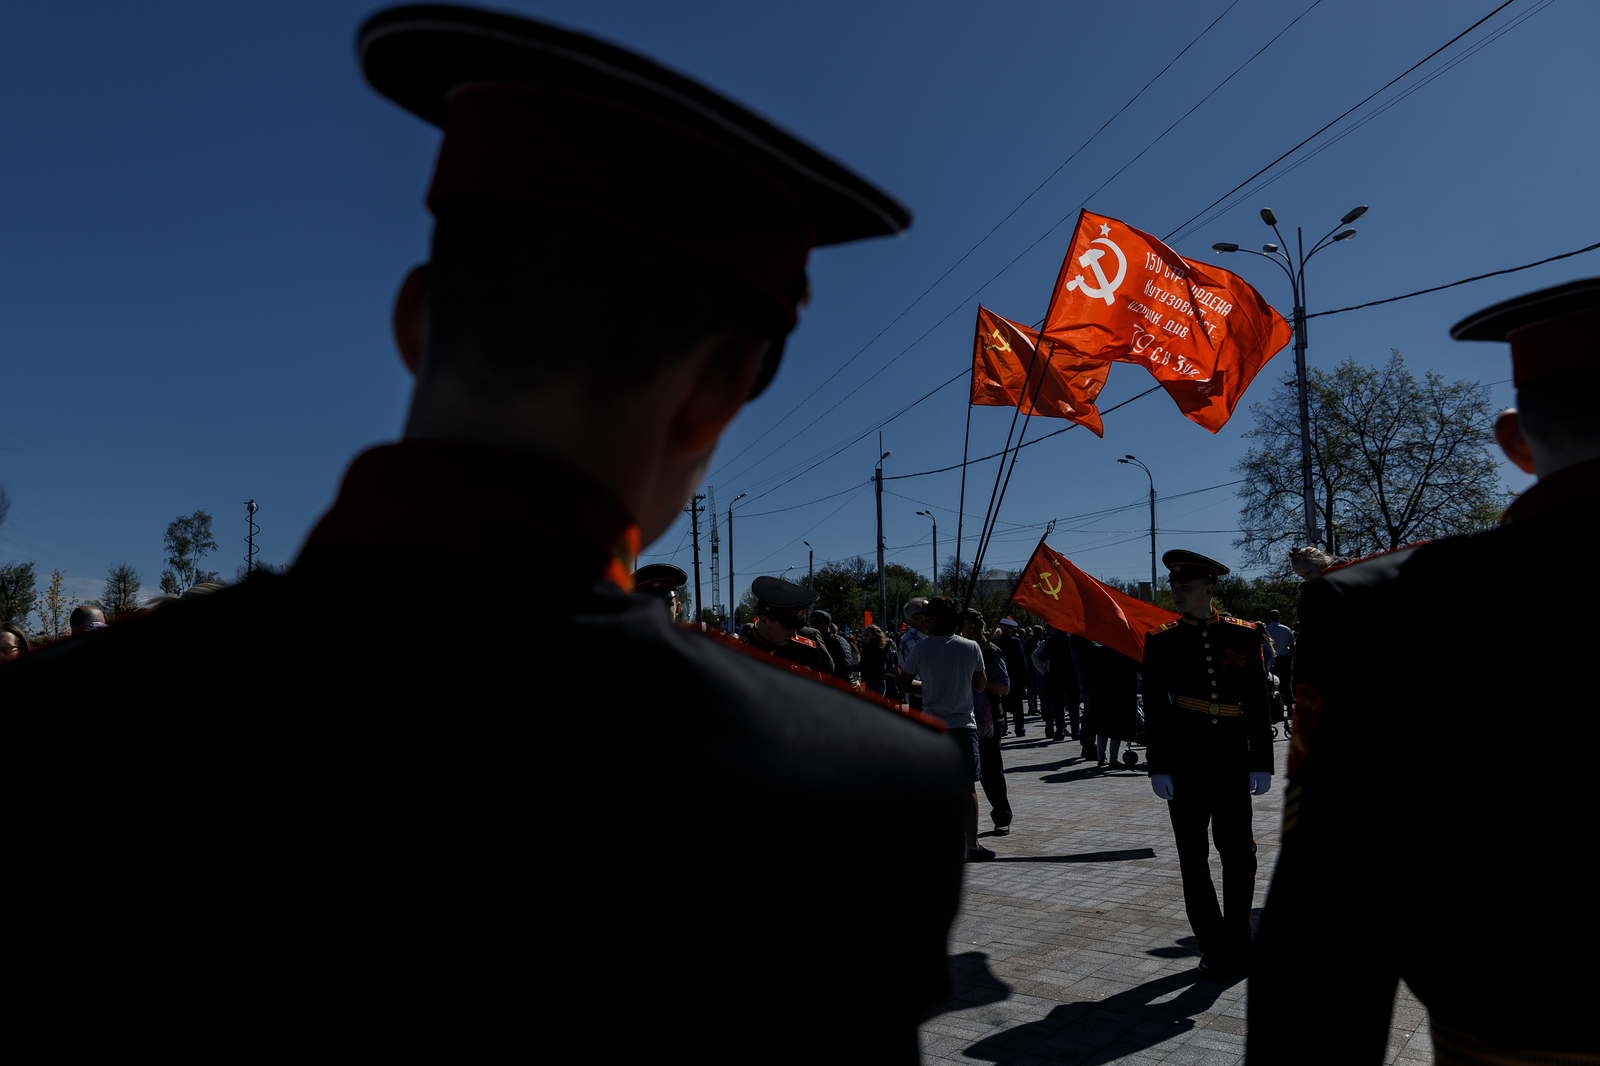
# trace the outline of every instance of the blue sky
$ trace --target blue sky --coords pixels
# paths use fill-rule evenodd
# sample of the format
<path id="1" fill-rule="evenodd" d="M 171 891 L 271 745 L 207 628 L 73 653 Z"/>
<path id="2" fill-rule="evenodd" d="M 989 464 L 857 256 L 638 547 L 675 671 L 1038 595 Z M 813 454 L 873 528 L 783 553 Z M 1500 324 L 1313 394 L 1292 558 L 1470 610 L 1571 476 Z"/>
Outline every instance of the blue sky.
<path id="1" fill-rule="evenodd" d="M 593 2 L 503 5 L 629 45 L 729 93 L 882 184 L 917 215 L 906 236 L 817 252 L 812 259 L 813 300 L 773 386 L 734 422 L 709 476 L 722 512 L 736 494 L 738 590 L 756 573 L 806 567 L 805 539 L 820 562 L 873 553 L 875 436 L 829 454 L 963 369 L 978 301 L 1016 320 L 1040 318 L 1080 204 L 1171 239 L 1179 253 L 1215 261 L 1214 241 L 1266 242 L 1260 206 L 1317 237 L 1354 204 L 1372 205 L 1356 239 L 1319 255 L 1308 274 L 1311 311 L 1360 303 L 1550 256 L 1597 240 L 1600 178 L 1600 7 L 1577 0 L 1520 0 L 1259 180 L 1275 180 L 1196 229 L 1179 226 L 1233 186 L 1493 9 L 1498 3 L 1220 0 L 1207 3 L 771 4 Z M 0 17 L 0 477 L 14 503 L 0 536 L 0 561 L 30 560 L 84 598 L 97 594 L 108 564 L 131 561 L 154 592 L 167 522 L 201 507 L 217 518 L 218 568 L 230 576 L 244 552 L 244 500 L 257 499 L 264 560 L 289 563 L 356 452 L 399 435 L 410 386 L 386 327 L 392 294 L 406 270 L 425 256 L 430 223 L 422 201 L 439 134 L 369 91 L 353 63 L 352 34 L 372 5 L 319 3 L 10 5 Z M 1104 441 L 1080 429 L 1023 452 L 1001 519 L 1025 525 L 1133 504 L 1051 542 L 1091 574 L 1129 578 L 1149 574 L 1143 474 L 1113 460 L 1130 451 L 1150 465 L 1162 496 L 1234 482 L 1253 403 L 1291 359 L 1275 358 L 1221 434 L 1206 434 L 1157 393 L 1107 416 Z M 1312 321 L 1310 363 L 1379 362 L 1397 347 L 1414 370 L 1489 383 L 1510 377 L 1503 347 L 1451 343 L 1448 325 L 1496 299 L 1600 271 L 1594 254 L 1412 300 Z M 927 507 L 938 515 L 941 555 L 953 545 L 959 479 L 952 473 L 893 481 L 883 507 L 889 558 L 924 570 L 931 564 Z M 890 476 L 959 463 L 966 406 L 959 381 L 882 427 Z M 1159 548 L 1188 547 L 1232 562 L 1238 503 L 1230 485 L 1161 505 Z M 1287 282 L 1262 259 L 1226 260 L 1287 313 Z M 971 419 L 974 455 L 999 447 L 1010 412 L 978 408 Z M 1024 528 L 997 536 L 988 563 L 1020 566 L 1038 534 Z M 1149 387 L 1143 370 L 1118 365 L 1102 398 L 1106 408 Z M 680 522 L 646 552 L 687 566 L 690 550 Z M 1060 165 L 1191 41 L 1193 46 L 1070 163 Z M 993 463 L 972 469 L 967 511 L 981 514 Z M 1215 94 L 1157 142 L 1156 137 L 1214 88 Z M 1397 95 L 1439 75 L 1336 141 Z M 1505 485 L 1520 490 L 1530 479 L 1504 466 Z"/>

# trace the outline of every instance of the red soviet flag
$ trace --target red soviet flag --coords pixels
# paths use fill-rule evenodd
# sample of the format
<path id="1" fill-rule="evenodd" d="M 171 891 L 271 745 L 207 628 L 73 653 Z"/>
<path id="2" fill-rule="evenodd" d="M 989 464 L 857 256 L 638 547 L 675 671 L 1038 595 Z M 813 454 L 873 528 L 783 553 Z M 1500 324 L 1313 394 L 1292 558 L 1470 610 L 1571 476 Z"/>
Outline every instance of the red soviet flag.
<path id="1" fill-rule="evenodd" d="M 1157 628 L 1180 617 L 1177 613 L 1132 598 L 1090 577 L 1041 541 L 1021 578 L 1011 599 L 1059 630 L 1089 638 L 1142 662 L 1145 637 Z"/>
<path id="2" fill-rule="evenodd" d="M 1112 218 L 1083 211 L 1053 291 L 1043 330 L 1044 341 L 1054 341 L 1085 358 L 1128 362 L 1144 366 L 1164 385 L 1186 415 L 1212 432 L 1218 432 L 1260 367 L 1292 340 L 1292 326 L 1247 283 L 1232 272 L 1182 258 L 1157 238 Z"/>
<path id="3" fill-rule="evenodd" d="M 1036 351 L 1038 332 L 997 315 L 980 305 L 975 330 L 970 403 L 976 405 L 1013 406 L 1027 414 L 1036 401 L 1036 415 L 1063 418 L 1082 424 L 1103 438 L 1103 423 L 1093 401 L 1105 385 L 1111 364 L 1106 361 L 1081 358 L 1065 347 L 1046 344 L 1043 350 Z"/>

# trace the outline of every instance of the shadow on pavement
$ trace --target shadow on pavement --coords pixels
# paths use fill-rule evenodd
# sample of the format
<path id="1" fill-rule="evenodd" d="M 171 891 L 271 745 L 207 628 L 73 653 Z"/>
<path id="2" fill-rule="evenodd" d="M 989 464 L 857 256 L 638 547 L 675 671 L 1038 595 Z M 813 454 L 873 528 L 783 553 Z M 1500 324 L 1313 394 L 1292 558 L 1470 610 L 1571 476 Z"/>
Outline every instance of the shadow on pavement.
<path id="1" fill-rule="evenodd" d="M 1194 1016 L 1206 1012 L 1229 985 L 1221 982 L 1200 982 L 1193 971 L 1159 978 L 1102 1000 L 1072 1002 L 1056 1007 L 1045 1018 L 996 1033 L 964 1049 L 964 1057 L 1003 1064 L 1049 1060 L 1095 1066 L 1132 1055 L 1183 1034 L 1194 1028 Z M 1153 1002 L 1176 992 L 1180 994 L 1163 1002 Z"/>
<path id="2" fill-rule="evenodd" d="M 924 1022 L 945 1013 L 998 1002 L 1010 996 L 1012 990 L 989 970 L 987 953 L 974 951 L 950 956 L 948 960 L 953 990 L 952 998 L 930 1009 L 922 1018 Z"/>
<path id="3" fill-rule="evenodd" d="M 1040 780 L 1046 783 L 1061 783 L 1087 779 L 1095 777 L 1104 776 L 1105 771 L 1098 768 L 1094 763 L 1084 759 L 1085 765 L 1075 770 L 1043 776 Z"/>
<path id="4" fill-rule="evenodd" d="M 1155 858 L 1155 850 L 1148 848 L 1107 851 L 1056 856 L 1000 856 L 988 861 L 995 862 L 1081 863 L 1130 861 Z"/>
<path id="5" fill-rule="evenodd" d="M 1157 957 L 1166 958 L 1197 957 L 1202 953 L 1194 936 L 1182 937 L 1176 942 L 1177 946 L 1152 949 L 1147 950 L 1146 954 Z"/>

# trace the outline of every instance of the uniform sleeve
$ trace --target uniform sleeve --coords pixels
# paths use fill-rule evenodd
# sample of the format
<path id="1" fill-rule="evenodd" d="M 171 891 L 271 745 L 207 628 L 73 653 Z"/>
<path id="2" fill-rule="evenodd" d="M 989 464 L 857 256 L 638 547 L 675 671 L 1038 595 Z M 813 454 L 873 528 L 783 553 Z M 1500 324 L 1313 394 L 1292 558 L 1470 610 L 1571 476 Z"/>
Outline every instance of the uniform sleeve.
<path id="1" fill-rule="evenodd" d="M 1008 686 L 1012 684 L 1010 677 L 1010 671 L 1003 655 L 996 655 L 994 665 L 995 669 L 989 678 L 989 682 Z"/>
<path id="2" fill-rule="evenodd" d="M 1360 707 L 1341 706 L 1332 694 L 1317 721 L 1314 739 L 1303 763 L 1289 775 L 1279 856 L 1257 933 L 1248 994 L 1247 1062 L 1254 1065 L 1314 1061 L 1381 1064 L 1384 1058 L 1405 930 L 1395 927 L 1395 916 L 1405 913 L 1395 896 L 1398 883 L 1392 863 L 1383 860 L 1385 841 L 1402 828 L 1412 832 L 1426 827 L 1396 825 L 1392 783 L 1382 776 L 1393 771 L 1393 762 L 1372 756 L 1373 724 L 1362 719 Z M 1301 589 L 1302 652 L 1306 663 L 1341 671 L 1357 658 L 1343 654 L 1342 636 L 1371 630 L 1347 617 L 1339 594 L 1328 582 L 1312 580 Z M 1340 677 L 1311 675 L 1309 683 L 1327 693 L 1338 693 Z M 1296 729 L 1296 745 L 1310 732 L 1303 726 Z"/>
<path id="3" fill-rule="evenodd" d="M 1146 753 L 1151 774 L 1170 774 L 1167 745 L 1172 713 L 1168 681 L 1162 649 L 1163 642 L 1155 640 L 1153 634 L 1146 640 L 1141 668 L 1143 701 L 1145 710 Z"/>
<path id="4" fill-rule="evenodd" d="M 1273 773 L 1275 768 L 1264 659 L 1266 650 L 1263 634 L 1252 626 L 1248 632 L 1254 649 L 1253 654 L 1247 654 L 1247 670 L 1251 680 L 1242 699 L 1242 708 L 1245 719 L 1246 735 L 1249 751 L 1249 769 L 1253 772 Z"/>

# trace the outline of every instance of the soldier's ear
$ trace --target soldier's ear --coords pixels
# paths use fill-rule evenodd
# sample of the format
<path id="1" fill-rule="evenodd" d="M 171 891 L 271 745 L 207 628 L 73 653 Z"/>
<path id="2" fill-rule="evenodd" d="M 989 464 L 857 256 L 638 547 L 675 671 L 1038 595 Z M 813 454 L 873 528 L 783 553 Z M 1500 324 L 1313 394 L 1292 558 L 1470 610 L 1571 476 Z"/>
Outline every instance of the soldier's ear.
<path id="1" fill-rule="evenodd" d="M 1520 425 L 1519 414 L 1514 407 L 1501 412 L 1494 425 L 1494 434 L 1502 450 L 1510 462 L 1526 473 L 1535 473 L 1534 459 Z"/>
<path id="2" fill-rule="evenodd" d="M 422 264 L 413 268 L 404 279 L 396 297 L 392 313 L 392 329 L 400 357 L 413 377 L 418 373 L 423 348 L 424 316 L 428 264 Z"/>
<path id="3" fill-rule="evenodd" d="M 711 448 L 747 398 L 761 366 L 767 341 L 730 334 L 724 334 L 707 340 L 704 360 L 700 364 L 696 382 L 675 413 L 671 428 L 671 442 L 686 453 L 697 453 Z"/>

